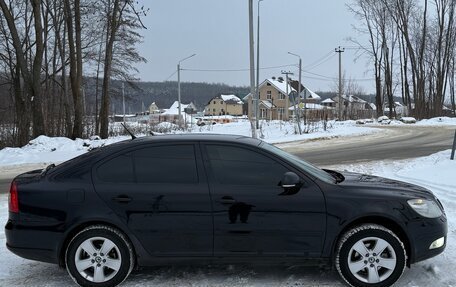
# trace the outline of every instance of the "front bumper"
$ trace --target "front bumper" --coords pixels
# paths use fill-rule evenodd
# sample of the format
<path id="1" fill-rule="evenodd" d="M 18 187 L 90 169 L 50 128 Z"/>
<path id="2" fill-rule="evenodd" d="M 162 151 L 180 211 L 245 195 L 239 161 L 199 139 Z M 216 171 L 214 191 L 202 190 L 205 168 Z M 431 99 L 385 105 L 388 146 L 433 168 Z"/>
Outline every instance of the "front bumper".
<path id="1" fill-rule="evenodd" d="M 428 259 L 437 255 L 443 252 L 446 247 L 447 241 L 447 220 L 445 216 L 434 219 L 423 219 L 411 222 L 408 227 L 410 237 L 411 245 L 410 263 L 414 263 Z M 432 249 L 430 248 L 432 243 L 438 239 L 444 237 L 444 244 L 440 247 Z"/>

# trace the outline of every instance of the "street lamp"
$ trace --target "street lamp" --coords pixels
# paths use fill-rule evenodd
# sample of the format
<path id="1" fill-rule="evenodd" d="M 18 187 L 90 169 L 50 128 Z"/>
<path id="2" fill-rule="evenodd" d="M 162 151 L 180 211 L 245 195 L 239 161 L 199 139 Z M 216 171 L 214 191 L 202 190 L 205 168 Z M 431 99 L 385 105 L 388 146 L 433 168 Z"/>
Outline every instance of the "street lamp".
<path id="1" fill-rule="evenodd" d="M 302 60 L 300 56 L 296 54 L 289 52 L 287 53 L 298 58 L 299 58 L 299 75 L 298 94 L 298 99 L 300 99 L 301 93 L 301 86 L 302 68 Z M 304 125 L 306 125 L 306 93 L 304 93 Z M 298 126 L 300 134 L 301 134 L 301 127 L 299 121 L 299 113 L 297 113 L 296 108 L 295 106 L 295 111 L 297 115 L 298 122 Z"/>
<path id="2" fill-rule="evenodd" d="M 258 10 L 257 15 L 257 69 L 256 74 L 257 72 L 256 79 L 256 84 L 255 105 L 255 112 L 256 124 L 256 128 L 259 129 L 259 103 L 260 99 L 259 88 L 259 63 L 260 55 L 259 57 L 260 51 L 260 3 L 264 0 L 259 0 L 257 6 Z"/>
<path id="3" fill-rule="evenodd" d="M 177 66 L 178 78 L 178 123 L 179 127 L 182 127 L 181 114 L 181 97 L 180 80 L 180 74 L 181 68 L 180 66 L 181 62 L 182 62 L 190 58 L 195 56 L 197 54 L 193 54 L 179 61 Z"/>

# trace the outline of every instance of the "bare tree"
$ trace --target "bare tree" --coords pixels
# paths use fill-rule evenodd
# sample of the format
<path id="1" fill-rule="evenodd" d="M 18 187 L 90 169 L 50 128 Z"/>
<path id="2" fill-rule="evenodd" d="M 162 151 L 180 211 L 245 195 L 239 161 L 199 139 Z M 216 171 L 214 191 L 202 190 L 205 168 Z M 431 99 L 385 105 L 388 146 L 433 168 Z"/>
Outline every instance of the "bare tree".
<path id="1" fill-rule="evenodd" d="M 370 56 L 373 62 L 376 91 L 376 98 L 377 116 L 383 115 L 382 79 L 382 71 L 383 51 L 384 53 L 382 39 L 379 35 L 379 31 L 382 30 L 382 24 L 381 13 L 382 9 L 379 9 L 380 2 L 375 0 L 354 0 L 351 5 L 348 5 L 348 8 L 358 19 L 366 24 L 366 28 L 356 27 L 353 28 L 360 33 L 369 35 L 368 36 L 369 45 L 365 45 L 352 38 L 351 41 Z"/>
<path id="2" fill-rule="evenodd" d="M 82 76 L 82 54 L 81 31 L 81 15 L 80 0 L 74 0 L 73 6 L 70 4 L 70 0 L 64 0 L 66 24 L 68 33 L 69 55 L 70 61 L 70 71 L 71 89 L 73 97 L 74 115 L 72 138 L 82 137 L 83 127 L 83 110 L 81 90 Z M 74 14 L 73 16 L 72 10 L 74 10 Z"/>
<path id="3" fill-rule="evenodd" d="M 44 48 L 42 23 L 41 14 L 41 0 L 31 0 L 33 22 L 35 39 L 34 44 L 34 52 L 32 64 L 30 67 L 28 64 L 25 55 L 29 50 L 31 54 L 32 46 L 23 47 L 21 38 L 20 38 L 15 19 L 11 11 L 12 5 L 7 5 L 4 0 L 0 0 L 0 7 L 3 13 L 4 18 L 7 24 L 14 49 L 18 67 L 25 84 L 25 88 L 27 91 L 31 101 L 33 136 L 36 137 L 40 135 L 46 134 L 46 129 L 43 115 L 41 87 L 41 72 Z"/>
<path id="4" fill-rule="evenodd" d="M 106 29 L 106 39 L 104 66 L 104 70 L 102 90 L 102 99 L 100 113 L 100 135 L 103 139 L 108 137 L 109 113 L 110 100 L 109 91 L 111 77 L 114 71 L 118 73 L 122 70 L 120 69 L 115 70 L 115 60 L 118 58 L 114 58 L 115 53 L 118 53 L 122 45 L 114 46 L 120 39 L 127 40 L 132 38 L 127 36 L 134 34 L 134 30 L 139 27 L 143 27 L 140 16 L 145 11 L 137 11 L 134 2 L 130 0 L 106 0 L 106 18 L 107 22 Z M 134 50 L 130 50 L 129 53 L 119 53 L 123 56 L 135 54 Z M 126 66 L 131 68 L 130 64 L 124 63 L 128 65 Z M 131 48 L 131 43 L 127 46 Z"/>

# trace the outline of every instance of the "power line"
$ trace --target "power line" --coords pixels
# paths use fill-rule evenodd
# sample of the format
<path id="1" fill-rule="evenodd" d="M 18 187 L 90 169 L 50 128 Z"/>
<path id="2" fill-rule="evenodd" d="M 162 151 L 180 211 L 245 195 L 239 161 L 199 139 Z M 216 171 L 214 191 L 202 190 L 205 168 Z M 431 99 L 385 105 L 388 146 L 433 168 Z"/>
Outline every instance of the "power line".
<path id="1" fill-rule="evenodd" d="M 309 79 L 332 82 L 339 79 L 338 78 L 324 75 L 312 72 L 311 71 L 302 69 L 301 72 L 308 74 L 303 77 Z M 180 69 L 184 71 L 197 72 L 243 72 L 251 70 L 247 68 L 245 69 L 184 69 Z M 275 69 L 287 67 L 296 67 L 296 64 L 287 64 L 289 65 L 284 65 L 264 67 L 260 68 L 260 70 Z M 372 81 L 376 78 L 352 78 L 349 80 L 359 82 L 368 81 Z M 168 80 L 177 73 L 176 69 L 165 81 Z M 332 54 L 333 57 L 336 54 Z M 299 69 L 295 70 L 299 72 Z"/>
<path id="2" fill-rule="evenodd" d="M 302 70 L 303 73 L 310 74 L 303 77 L 310 79 L 325 81 L 331 82 L 332 81 L 338 80 L 338 78 L 336 77 L 332 77 L 319 74 L 308 71 Z M 374 78 L 351 78 L 348 80 L 359 82 L 368 81 L 372 81 L 376 79 Z M 309 76 L 309 75 L 313 75 L 314 76 Z"/>
<path id="3" fill-rule="evenodd" d="M 331 51 L 323 57 L 309 65 L 303 68 L 309 70 L 313 69 L 325 63 L 334 57 L 336 55 L 332 52 L 334 51 Z"/>
<path id="4" fill-rule="evenodd" d="M 169 77 L 164 80 L 164 82 L 168 81 L 169 79 L 177 73 L 177 70 L 173 72 Z"/>
<path id="5" fill-rule="evenodd" d="M 239 72 L 250 71 L 250 69 L 249 68 L 246 68 L 242 69 L 180 69 L 185 71 L 202 72 Z M 289 65 L 272 66 L 268 67 L 264 67 L 260 68 L 260 70 L 273 69 L 288 67 L 297 66 L 294 64 L 287 64 Z"/>

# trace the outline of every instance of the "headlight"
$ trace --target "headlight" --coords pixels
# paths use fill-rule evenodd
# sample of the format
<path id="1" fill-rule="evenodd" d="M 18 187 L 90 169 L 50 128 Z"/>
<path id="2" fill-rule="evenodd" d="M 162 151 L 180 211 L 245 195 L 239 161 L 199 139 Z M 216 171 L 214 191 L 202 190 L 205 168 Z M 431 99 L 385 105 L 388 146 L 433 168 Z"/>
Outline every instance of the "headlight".
<path id="1" fill-rule="evenodd" d="M 437 218 L 441 216 L 442 216 L 442 212 L 440 208 L 436 202 L 432 200 L 420 199 L 411 199 L 407 201 L 410 206 L 419 214 L 424 217 L 431 218 Z"/>

